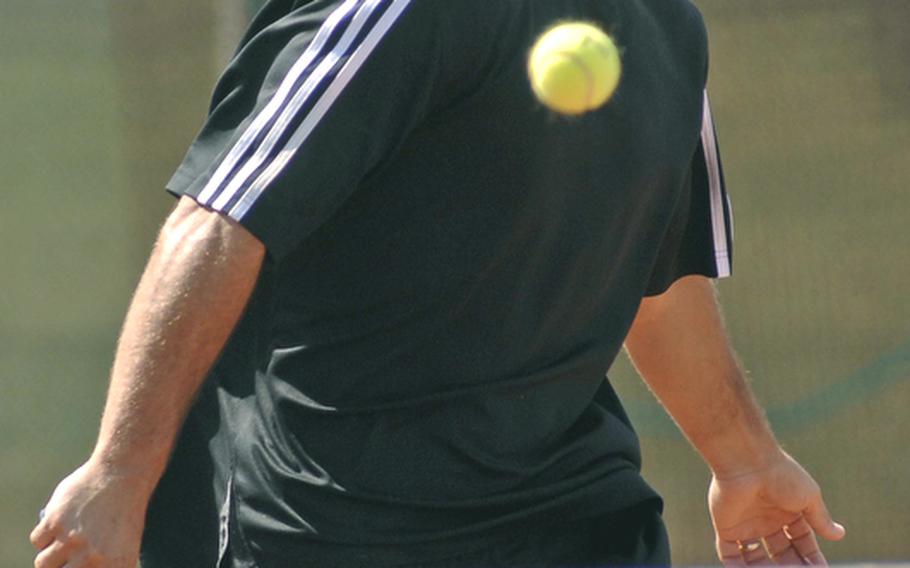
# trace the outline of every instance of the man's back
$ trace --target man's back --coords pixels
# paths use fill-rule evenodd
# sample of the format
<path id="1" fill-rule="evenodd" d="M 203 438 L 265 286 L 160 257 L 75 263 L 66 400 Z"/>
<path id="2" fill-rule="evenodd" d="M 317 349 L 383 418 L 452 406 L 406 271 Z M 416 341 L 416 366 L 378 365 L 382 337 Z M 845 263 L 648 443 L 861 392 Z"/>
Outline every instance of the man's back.
<path id="1" fill-rule="evenodd" d="M 700 142 L 706 62 L 705 36 L 697 13 L 688 2 L 398 1 L 386 2 L 313 2 L 287 10 L 269 4 L 219 86 L 208 126 L 168 188 L 232 215 L 266 244 L 272 258 L 233 348 L 255 344 L 255 396 L 247 396 L 252 373 L 240 373 L 230 345 L 215 375 L 222 383 L 223 414 L 229 422 L 247 425 L 216 454 L 221 493 L 232 484 L 236 524 L 245 536 L 293 559 L 327 547 L 326 557 L 340 562 L 345 549 L 415 543 L 424 557 L 446 554 L 554 516 L 571 519 L 624 508 L 657 496 L 640 478 L 637 440 L 603 375 L 620 348 L 642 295 L 661 291 L 669 275 L 658 259 L 679 247 L 693 200 L 690 170 Z M 526 54 L 540 32 L 562 19 L 591 20 L 613 35 L 623 51 L 623 80 L 612 101 L 601 110 L 574 119 L 557 116 L 534 100 L 526 76 Z M 198 158 L 207 154 L 222 156 L 210 163 Z M 235 132 L 223 140 L 226 124 Z"/>
<path id="2" fill-rule="evenodd" d="M 183 197 L 165 224 L 124 322 L 99 435 L 92 457 L 58 485 L 30 536 L 39 568 L 86 562 L 112 567 L 136 564 L 144 525 L 143 566 L 411 566 L 458 567 L 668 564 L 670 557 L 658 499 L 639 476 L 637 444 L 617 398 L 601 376 L 624 339 L 640 373 L 713 470 L 709 500 L 719 557 L 728 565 L 768 563 L 825 565 L 814 534 L 839 541 L 845 530 L 831 520 L 815 480 L 777 444 L 725 335 L 713 288 L 706 278 L 730 273 L 730 222 L 710 113 L 702 95 L 706 68 L 703 30 L 691 5 L 680 1 L 618 2 L 383 0 L 275 1 L 262 12 L 216 92 L 212 114 L 168 188 Z M 557 19 L 589 19 L 609 30 L 624 49 L 625 77 L 611 105 L 577 120 L 555 117 L 530 99 L 523 60 L 534 38 Z M 210 508 L 220 501 L 219 527 Z"/>

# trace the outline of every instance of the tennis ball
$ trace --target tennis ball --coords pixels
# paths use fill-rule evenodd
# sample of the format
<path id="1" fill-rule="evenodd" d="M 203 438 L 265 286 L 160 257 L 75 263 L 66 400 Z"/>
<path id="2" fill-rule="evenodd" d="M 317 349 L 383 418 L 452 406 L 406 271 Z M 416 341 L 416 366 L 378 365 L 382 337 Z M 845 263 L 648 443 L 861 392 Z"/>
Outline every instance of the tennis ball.
<path id="1" fill-rule="evenodd" d="M 598 108 L 608 101 L 618 86 L 621 77 L 622 67 L 619 51 L 611 38 L 595 25 L 583 22 L 563 22 L 552 27 L 540 36 L 531 50 L 528 61 L 528 72 L 533 92 L 544 105 L 557 112 L 569 115 L 579 115 Z"/>

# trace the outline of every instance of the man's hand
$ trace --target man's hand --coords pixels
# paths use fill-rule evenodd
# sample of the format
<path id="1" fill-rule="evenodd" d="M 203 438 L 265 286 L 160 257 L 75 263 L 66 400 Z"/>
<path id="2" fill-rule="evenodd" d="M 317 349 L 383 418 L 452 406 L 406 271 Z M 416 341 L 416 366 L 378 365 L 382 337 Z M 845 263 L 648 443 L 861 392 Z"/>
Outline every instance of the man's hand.
<path id="1" fill-rule="evenodd" d="M 749 387 L 727 337 L 711 283 L 704 277 L 682 278 L 662 295 L 644 299 L 626 341 L 626 347 L 642 377 L 708 464 L 714 475 L 710 491 L 710 507 L 717 535 L 718 554 L 726 566 L 775 562 L 783 564 L 826 564 L 815 539 L 815 533 L 832 540 L 843 538 L 844 529 L 830 520 L 815 480 L 781 449 Z"/>
<path id="2" fill-rule="evenodd" d="M 134 568 L 138 563 L 140 541 L 149 496 L 152 488 L 147 481 L 109 472 L 88 461 L 58 485 L 45 509 L 43 517 L 30 535 L 31 542 L 39 552 L 33 565 L 37 568 Z"/>
<path id="3" fill-rule="evenodd" d="M 830 540 L 840 540 L 845 535 L 845 529 L 831 519 L 817 484 L 803 468 L 785 453 L 781 453 L 779 459 L 764 469 L 724 478 L 714 475 L 709 492 L 709 506 L 717 538 L 716 543 L 718 556 L 725 566 L 740 566 L 749 564 L 818 565 L 823 566 L 827 564 L 816 540 L 816 534 Z"/>
<path id="4" fill-rule="evenodd" d="M 199 389 L 242 314 L 256 284 L 266 248 L 244 228 L 184 196 L 165 223 L 129 309 L 119 341 L 99 435 L 90 460 L 59 484 L 31 538 L 39 552 L 34 565 L 40 568 L 135 568 L 149 497 L 165 469 L 175 439 Z"/>

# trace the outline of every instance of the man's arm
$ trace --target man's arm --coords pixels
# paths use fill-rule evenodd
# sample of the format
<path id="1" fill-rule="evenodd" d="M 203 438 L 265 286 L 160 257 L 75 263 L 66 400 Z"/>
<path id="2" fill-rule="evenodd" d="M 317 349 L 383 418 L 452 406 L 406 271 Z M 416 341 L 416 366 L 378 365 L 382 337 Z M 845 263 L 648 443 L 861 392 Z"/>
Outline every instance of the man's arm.
<path id="1" fill-rule="evenodd" d="M 709 502 L 716 532 L 718 556 L 728 565 L 774 560 L 784 564 L 825 564 L 815 539 L 815 533 L 834 541 L 844 536 L 844 529 L 831 520 L 816 482 L 779 445 L 749 387 L 728 340 L 717 304 L 712 283 L 705 277 L 687 277 L 678 281 L 664 294 L 644 300 L 626 340 L 626 348 L 640 374 L 708 464 L 713 474 Z"/>
<path id="2" fill-rule="evenodd" d="M 130 306 L 119 341 L 98 440 L 89 460 L 59 485 L 47 505 L 45 517 L 32 532 L 31 541 L 39 552 L 34 565 L 39 568 L 90 566 L 135 568 L 145 513 L 153 489 L 161 477 L 183 421 L 204 378 L 215 361 L 243 311 L 254 288 L 264 257 L 264 246 L 241 227 L 225 217 L 202 208 L 189 198 L 183 198 L 166 222 Z"/>

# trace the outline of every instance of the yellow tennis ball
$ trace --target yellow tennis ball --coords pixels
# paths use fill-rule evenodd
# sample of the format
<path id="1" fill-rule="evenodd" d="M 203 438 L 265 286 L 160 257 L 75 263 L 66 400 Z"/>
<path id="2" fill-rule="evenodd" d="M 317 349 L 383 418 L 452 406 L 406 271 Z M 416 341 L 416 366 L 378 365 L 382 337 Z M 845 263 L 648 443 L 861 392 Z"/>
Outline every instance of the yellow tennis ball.
<path id="1" fill-rule="evenodd" d="M 597 26 L 583 22 L 564 22 L 554 26 L 540 36 L 531 50 L 528 61 L 528 72 L 533 92 L 544 105 L 557 112 L 570 115 L 579 115 L 598 108 L 608 101 L 618 86 L 622 71 L 620 53 L 612 39 Z"/>

